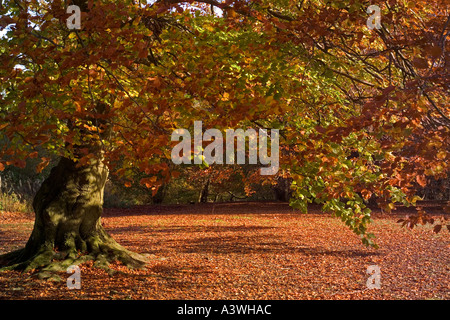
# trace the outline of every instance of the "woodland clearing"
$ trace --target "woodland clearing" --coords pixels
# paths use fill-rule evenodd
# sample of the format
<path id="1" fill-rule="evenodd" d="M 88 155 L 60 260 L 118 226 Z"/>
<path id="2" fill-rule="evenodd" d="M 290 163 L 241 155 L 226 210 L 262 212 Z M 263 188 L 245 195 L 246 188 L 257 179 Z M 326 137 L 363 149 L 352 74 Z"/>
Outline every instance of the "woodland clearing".
<path id="1" fill-rule="evenodd" d="M 0 299 L 156 299 L 160 300 L 185 299 L 269 299 L 277 300 L 312 299 L 450 299 L 450 234 L 446 229 L 436 235 L 430 226 L 418 226 L 412 230 L 401 228 L 398 219 L 414 212 L 414 208 L 400 208 L 392 214 L 383 214 L 374 210 L 373 221 L 369 228 L 375 234 L 379 249 L 368 248 L 362 245 L 360 239 L 337 219 L 313 207 L 308 214 L 301 214 L 282 202 L 247 203 L 228 203 L 193 205 L 141 206 L 122 209 L 105 209 L 102 221 L 105 228 L 120 244 L 133 251 L 148 255 L 150 262 L 145 270 L 131 270 L 119 264 L 112 264 L 113 274 L 92 266 L 92 262 L 81 265 L 81 290 L 69 290 L 66 285 L 68 274 L 60 273 L 61 281 L 37 280 L 32 272 L 24 273 L 9 271 L 0 274 Z M 22 214 L 2 213 L 0 227 L 0 252 L 7 252 L 24 246 L 33 225 L 33 218 Z M 369 276 L 366 272 L 369 265 L 379 265 L 381 272 L 381 289 L 367 289 L 366 282 Z M 439 214 L 439 210 L 431 205 L 424 208 L 431 214 Z"/>

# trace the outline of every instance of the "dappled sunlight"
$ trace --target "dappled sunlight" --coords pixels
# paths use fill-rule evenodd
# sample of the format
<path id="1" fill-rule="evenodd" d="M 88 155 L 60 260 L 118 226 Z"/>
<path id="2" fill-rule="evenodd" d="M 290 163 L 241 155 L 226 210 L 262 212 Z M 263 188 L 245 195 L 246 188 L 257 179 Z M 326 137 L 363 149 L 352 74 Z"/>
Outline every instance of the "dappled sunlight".
<path id="1" fill-rule="evenodd" d="M 332 299 L 449 299 L 449 251 L 450 237 L 448 233 L 434 234 L 431 229 L 409 230 L 402 228 L 396 222 L 399 215 L 375 215 L 371 229 L 381 247 L 377 250 L 363 246 L 358 237 L 349 230 L 337 219 L 313 209 L 310 214 L 294 213 L 283 204 L 271 203 L 236 203 L 222 206 L 223 210 L 211 215 L 211 205 L 195 205 L 156 207 L 135 207 L 139 214 L 133 214 L 132 210 L 107 209 L 102 220 L 105 230 L 115 238 L 120 244 L 149 258 L 147 268 L 143 270 L 128 269 L 119 263 L 112 264 L 113 275 L 92 267 L 90 262 L 81 265 L 83 287 L 78 293 L 67 290 L 64 282 L 48 282 L 45 286 L 38 282 L 30 282 L 29 275 L 12 272 L 0 274 L 0 296 L 21 299 L 29 297 L 68 299 L 86 298 L 103 299 Z M 7 251 L 18 245 L 17 240 L 24 233 L 19 229 L 23 223 L 7 224 L 1 228 L 2 251 Z M 367 266 L 380 265 L 382 290 L 370 290 L 366 288 Z M 62 273 L 63 280 L 68 275 Z"/>

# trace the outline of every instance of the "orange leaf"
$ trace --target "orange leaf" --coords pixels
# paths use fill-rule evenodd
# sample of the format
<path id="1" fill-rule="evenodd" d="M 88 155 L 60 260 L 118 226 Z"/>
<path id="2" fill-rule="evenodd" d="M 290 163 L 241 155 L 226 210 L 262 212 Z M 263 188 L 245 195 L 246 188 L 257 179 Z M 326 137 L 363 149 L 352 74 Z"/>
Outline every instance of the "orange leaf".
<path id="1" fill-rule="evenodd" d="M 143 178 L 140 180 L 140 183 L 144 185 L 148 188 L 151 188 L 154 184 L 156 182 L 157 178 L 156 176 L 151 176 L 153 177 Z"/>
<path id="2" fill-rule="evenodd" d="M 38 156 L 38 152 L 36 151 L 33 152 L 29 154 L 29 158 L 36 158 Z"/>
<path id="3" fill-rule="evenodd" d="M 419 185 L 423 187 L 425 187 L 427 183 L 426 177 L 422 175 L 418 176 L 416 176 L 416 180 Z"/>
<path id="4" fill-rule="evenodd" d="M 36 172 L 38 173 L 42 172 L 43 169 L 49 164 L 50 160 L 49 158 L 43 157 L 40 159 L 42 160 L 41 163 L 38 164 L 36 168 Z"/>

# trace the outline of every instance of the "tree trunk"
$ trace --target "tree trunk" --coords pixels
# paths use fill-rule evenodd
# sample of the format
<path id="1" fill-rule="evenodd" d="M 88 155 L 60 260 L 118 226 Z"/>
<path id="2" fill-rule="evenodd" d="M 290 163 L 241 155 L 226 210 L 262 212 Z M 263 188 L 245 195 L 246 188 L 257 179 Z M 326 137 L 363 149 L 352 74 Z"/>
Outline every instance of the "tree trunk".
<path id="1" fill-rule="evenodd" d="M 202 188 L 199 195 L 198 202 L 201 203 L 207 203 L 209 194 L 209 190 L 210 178 L 206 178 L 208 179 L 203 183 Z"/>
<path id="2" fill-rule="evenodd" d="M 103 193 L 108 174 L 108 170 L 101 160 L 92 160 L 90 164 L 85 166 L 79 166 L 71 160 L 62 157 L 57 166 L 52 169 L 48 178 L 43 182 L 34 199 L 35 222 L 33 231 L 24 249 L 0 256 L 0 264 L 7 265 L 9 269 L 28 270 L 38 269 L 50 271 L 64 271 L 68 266 L 91 260 L 95 260 L 97 266 L 107 268 L 108 263 L 117 260 L 131 267 L 142 267 L 145 263 L 145 258 L 129 251 L 122 247 L 106 233 L 101 223 L 101 215 L 103 211 Z"/>
<path id="3" fill-rule="evenodd" d="M 290 198 L 291 194 L 290 187 L 292 181 L 288 178 L 278 177 L 276 185 L 273 186 L 273 190 L 274 192 L 275 198 L 277 201 L 288 202 Z"/>
<path id="4" fill-rule="evenodd" d="M 164 201 L 165 195 L 166 197 L 167 186 L 166 184 L 162 184 L 158 189 L 155 195 L 153 196 L 152 197 L 152 203 L 155 204 L 160 204 Z"/>

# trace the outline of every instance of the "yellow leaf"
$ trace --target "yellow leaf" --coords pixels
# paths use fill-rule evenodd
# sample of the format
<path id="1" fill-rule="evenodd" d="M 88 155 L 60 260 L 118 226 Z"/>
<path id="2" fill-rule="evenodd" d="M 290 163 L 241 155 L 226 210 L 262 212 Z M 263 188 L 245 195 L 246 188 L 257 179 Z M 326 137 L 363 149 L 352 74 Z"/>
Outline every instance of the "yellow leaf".
<path id="1" fill-rule="evenodd" d="M 139 23 L 141 19 L 141 18 L 139 15 L 133 22 L 132 24 L 135 26 L 137 26 Z"/>
<path id="2" fill-rule="evenodd" d="M 445 151 L 441 151 L 437 153 L 437 158 L 440 160 L 442 160 L 446 158 L 447 153 Z"/>

